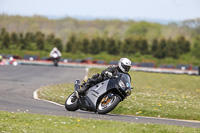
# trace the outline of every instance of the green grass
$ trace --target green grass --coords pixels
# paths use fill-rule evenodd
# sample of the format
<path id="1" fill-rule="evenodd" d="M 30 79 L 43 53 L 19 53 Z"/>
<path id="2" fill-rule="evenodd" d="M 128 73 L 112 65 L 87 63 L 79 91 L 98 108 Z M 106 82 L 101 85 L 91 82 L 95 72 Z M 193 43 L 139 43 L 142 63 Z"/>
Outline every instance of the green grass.
<path id="1" fill-rule="evenodd" d="M 200 77 L 197 76 L 183 75 L 164 74 L 154 73 L 139 72 L 131 71 L 130 74 L 132 78 L 132 85 L 135 88 L 132 94 L 126 99 L 119 104 L 111 113 L 117 114 L 121 114 L 141 116 L 145 116 L 167 118 L 179 119 L 196 120 L 200 121 Z M 66 97 L 73 92 L 73 84 L 63 84 L 59 85 L 44 86 L 39 92 L 39 98 L 45 99 L 59 103 L 64 104 Z M 101 70 L 99 69 L 90 69 L 89 77 L 95 73 L 99 72 L 100 74 Z"/>
<path id="2" fill-rule="evenodd" d="M 39 114 L 17 113 L 12 113 L 8 112 L 0 111 L 0 132 L 3 133 L 43 133 L 41 132 L 48 133 L 65 133 L 63 132 L 70 133 L 104 133 L 143 133 L 147 132 L 154 133 L 199 133 L 200 129 L 198 128 L 194 128 L 175 126 L 160 125 L 154 124 L 143 124 L 129 123 L 113 121 L 99 120 L 85 119 L 60 116 L 38 115 Z"/>
<path id="3" fill-rule="evenodd" d="M 133 81 L 132 85 L 136 87 L 135 88 L 134 92 L 125 102 L 120 104 L 113 113 L 138 115 L 143 116 L 161 117 L 165 118 L 184 119 L 196 120 L 200 120 L 200 78 L 196 76 L 182 75 L 176 75 L 164 74 L 152 73 L 136 72 L 132 72 L 131 74 Z"/>

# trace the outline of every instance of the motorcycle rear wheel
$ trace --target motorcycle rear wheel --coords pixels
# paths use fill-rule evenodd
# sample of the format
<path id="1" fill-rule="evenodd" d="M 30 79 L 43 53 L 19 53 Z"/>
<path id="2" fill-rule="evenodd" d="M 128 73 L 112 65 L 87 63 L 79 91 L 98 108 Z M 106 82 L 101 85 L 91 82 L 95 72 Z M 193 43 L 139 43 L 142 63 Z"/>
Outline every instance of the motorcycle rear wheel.
<path id="1" fill-rule="evenodd" d="M 66 99 L 65 104 L 65 108 L 69 111 L 74 111 L 78 110 L 78 99 L 77 99 L 74 101 L 72 100 L 74 93 L 73 93 Z"/>
<path id="2" fill-rule="evenodd" d="M 58 64 L 58 61 L 56 60 L 52 61 L 54 62 L 54 66 L 56 66 L 57 68 Z"/>
<path id="3" fill-rule="evenodd" d="M 110 93 L 109 93 L 105 95 L 101 100 L 98 106 L 97 107 L 97 112 L 100 114 L 105 114 L 111 111 L 118 105 L 121 100 L 119 96 L 117 94 L 113 94 L 112 97 L 109 97 Z"/>

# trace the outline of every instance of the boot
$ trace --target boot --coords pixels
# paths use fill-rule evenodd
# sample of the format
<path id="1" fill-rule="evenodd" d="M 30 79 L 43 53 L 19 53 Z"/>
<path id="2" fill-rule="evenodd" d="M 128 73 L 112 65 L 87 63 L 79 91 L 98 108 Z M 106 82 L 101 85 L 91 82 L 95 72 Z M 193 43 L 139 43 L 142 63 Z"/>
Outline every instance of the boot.
<path id="1" fill-rule="evenodd" d="M 77 90 L 78 94 L 79 95 L 83 95 L 81 96 L 85 95 L 86 92 L 91 86 L 89 82 L 85 82 L 87 83 L 84 83 L 84 85 L 81 85 L 81 88 Z"/>

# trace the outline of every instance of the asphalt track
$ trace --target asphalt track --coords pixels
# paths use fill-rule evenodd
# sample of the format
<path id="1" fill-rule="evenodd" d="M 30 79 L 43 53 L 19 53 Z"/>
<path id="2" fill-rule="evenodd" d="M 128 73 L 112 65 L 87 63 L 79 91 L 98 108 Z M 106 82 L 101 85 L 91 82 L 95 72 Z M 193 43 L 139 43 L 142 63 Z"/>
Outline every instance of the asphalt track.
<path id="1" fill-rule="evenodd" d="M 20 65 L 22 66 L 0 66 L 0 110 L 8 111 L 13 112 L 22 112 L 42 114 L 55 115 L 68 116 L 86 118 L 93 119 L 97 119 L 112 120 L 128 122 L 137 123 L 143 123 L 160 124 L 173 125 L 184 126 L 189 127 L 200 128 L 200 122 L 196 121 L 189 121 L 169 119 L 156 118 L 146 117 L 133 116 L 121 115 L 116 115 L 112 114 L 102 115 L 91 112 L 87 112 L 81 111 L 71 112 L 67 111 L 64 107 L 53 104 L 45 101 L 37 100 L 33 98 L 33 92 L 42 86 L 53 84 L 68 83 L 73 83 L 77 78 L 82 80 L 86 73 L 84 68 L 68 68 L 64 67 L 42 66 L 26 66 Z"/>

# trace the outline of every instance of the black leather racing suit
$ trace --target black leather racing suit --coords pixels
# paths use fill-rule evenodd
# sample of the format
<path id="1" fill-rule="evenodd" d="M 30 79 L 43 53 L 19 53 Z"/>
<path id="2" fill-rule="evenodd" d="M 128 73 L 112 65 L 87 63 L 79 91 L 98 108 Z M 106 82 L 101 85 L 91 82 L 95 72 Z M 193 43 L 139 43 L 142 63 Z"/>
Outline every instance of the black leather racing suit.
<path id="1" fill-rule="evenodd" d="M 101 72 L 101 74 L 98 73 L 92 76 L 92 78 L 88 78 L 87 82 L 83 83 L 81 86 L 82 88 L 76 91 L 80 94 L 83 94 L 91 87 L 98 83 L 103 81 L 105 77 L 107 77 L 106 71 L 107 72 L 111 72 L 113 76 L 114 74 L 115 76 L 118 72 L 122 72 L 119 68 L 118 66 L 113 66 L 115 65 L 111 66 Z"/>

